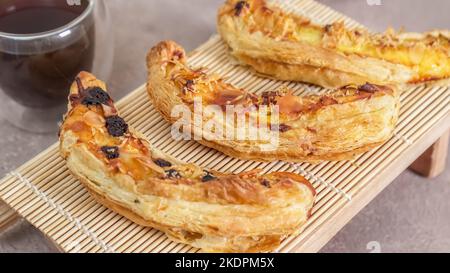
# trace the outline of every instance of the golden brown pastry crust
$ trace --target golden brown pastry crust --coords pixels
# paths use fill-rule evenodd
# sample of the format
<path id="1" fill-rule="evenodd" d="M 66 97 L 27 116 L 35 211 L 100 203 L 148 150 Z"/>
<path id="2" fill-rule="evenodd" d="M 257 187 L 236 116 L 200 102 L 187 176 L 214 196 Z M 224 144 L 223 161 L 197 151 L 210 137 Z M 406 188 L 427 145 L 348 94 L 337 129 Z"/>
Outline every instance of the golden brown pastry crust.
<path id="1" fill-rule="evenodd" d="M 450 78 L 450 33 L 446 31 L 435 31 L 423 34 L 413 33 L 395 33 L 392 29 L 383 34 L 372 35 L 361 29 L 349 30 L 340 22 L 325 26 L 321 26 L 311 23 L 309 19 L 284 11 L 274 5 L 269 5 L 263 0 L 227 0 L 218 12 L 218 31 L 231 49 L 234 56 L 242 63 L 250 66 L 260 73 L 283 80 L 309 82 L 326 87 L 336 88 L 352 84 L 361 84 L 368 82 L 380 84 L 391 83 L 413 83 Z"/>
<path id="2" fill-rule="evenodd" d="M 337 160 L 350 159 L 356 155 L 369 150 L 383 143 L 391 137 L 398 118 L 399 104 L 398 94 L 393 87 L 366 84 L 362 86 L 349 86 L 326 95 L 298 97 L 282 90 L 265 93 L 259 96 L 238 88 L 226 83 L 216 75 L 207 75 L 203 70 L 193 70 L 187 67 L 184 50 L 174 42 L 165 41 L 154 47 L 148 54 L 147 61 L 149 74 L 147 87 L 149 95 L 156 109 L 171 123 L 177 122 L 178 117 L 171 117 L 171 110 L 178 105 L 185 105 L 193 111 L 193 100 L 200 97 L 205 107 L 209 105 L 241 105 L 245 107 L 252 105 L 258 108 L 262 105 L 279 107 L 280 112 L 279 129 L 279 144 L 275 150 L 265 150 L 260 148 L 262 141 L 219 138 L 215 139 L 201 138 L 198 142 L 234 157 L 262 161 L 283 160 L 293 162 L 317 162 L 327 160 Z M 205 130 L 192 123 L 192 134 L 203 137 Z M 203 115 L 204 124 L 210 119 Z M 258 128 L 250 128 L 247 130 L 258 130 Z M 224 127 L 230 126 L 227 122 Z"/>
<path id="3" fill-rule="evenodd" d="M 315 199 L 315 191 L 311 184 L 301 176 L 291 173 L 278 172 L 263 175 L 257 170 L 239 174 L 226 174 L 201 168 L 197 165 L 181 163 L 152 148 L 145 138 L 127 126 L 124 120 L 120 118 L 112 100 L 106 92 L 105 84 L 87 72 L 81 72 L 71 87 L 68 110 L 60 130 L 60 152 L 70 170 L 100 203 L 133 221 L 141 225 L 153 227 L 166 233 L 175 240 L 207 251 L 230 252 L 257 252 L 274 250 L 286 236 L 299 231 L 309 216 Z"/>

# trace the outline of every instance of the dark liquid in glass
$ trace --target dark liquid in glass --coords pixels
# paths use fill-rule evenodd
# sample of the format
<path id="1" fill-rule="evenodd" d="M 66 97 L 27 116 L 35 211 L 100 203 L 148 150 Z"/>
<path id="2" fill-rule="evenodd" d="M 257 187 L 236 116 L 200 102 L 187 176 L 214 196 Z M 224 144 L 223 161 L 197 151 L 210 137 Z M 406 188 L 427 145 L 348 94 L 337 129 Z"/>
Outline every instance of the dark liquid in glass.
<path id="1" fill-rule="evenodd" d="M 59 45 L 57 40 L 53 39 L 47 43 L 42 43 L 30 52 L 10 52 L 4 52 L 0 46 L 0 88 L 9 96 L 24 106 L 42 108 L 56 106 L 66 101 L 70 86 L 76 75 L 83 70 L 91 72 L 94 52 L 94 25 L 91 18 L 91 23 L 85 25 L 85 31 L 68 44 Z M 0 1 L 0 32 L 15 34 L 37 34 L 54 30 L 64 26 L 73 21 L 85 11 L 88 5 L 88 1 L 81 1 L 81 5 L 75 6 L 68 5 L 66 1 L 58 0 L 16 0 L 14 1 Z"/>

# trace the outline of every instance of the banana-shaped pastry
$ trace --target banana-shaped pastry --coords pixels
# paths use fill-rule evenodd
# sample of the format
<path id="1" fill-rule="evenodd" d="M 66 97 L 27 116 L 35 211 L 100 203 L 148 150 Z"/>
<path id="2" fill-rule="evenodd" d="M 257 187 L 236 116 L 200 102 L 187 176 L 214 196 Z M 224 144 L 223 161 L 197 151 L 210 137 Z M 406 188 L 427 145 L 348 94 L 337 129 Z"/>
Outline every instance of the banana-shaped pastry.
<path id="1" fill-rule="evenodd" d="M 312 23 L 309 19 L 285 11 L 274 5 L 267 4 L 265 0 L 227 0 L 218 12 L 218 31 L 231 49 L 233 55 L 242 63 L 250 66 L 260 73 L 283 80 L 309 82 L 326 87 L 336 88 L 352 84 L 362 84 L 368 82 L 381 84 L 388 83 L 415 83 L 450 78 L 450 31 L 435 31 L 423 34 L 415 33 L 396 33 L 391 29 L 382 34 L 369 34 L 366 30 L 358 29 L 351 30 L 346 28 L 343 23 L 339 22 L 323 26 Z"/>
<path id="2" fill-rule="evenodd" d="M 184 49 L 172 41 L 165 41 L 154 47 L 149 53 L 147 58 L 148 72 L 148 92 L 153 104 L 169 122 L 176 124 L 180 119 L 176 106 L 184 106 L 194 113 L 202 109 L 199 115 L 187 121 L 190 134 L 194 135 L 200 143 L 234 157 L 262 161 L 283 160 L 293 162 L 312 162 L 349 159 L 360 153 L 367 151 L 387 141 L 392 135 L 398 118 L 399 108 L 399 97 L 394 87 L 366 84 L 358 86 L 348 86 L 325 95 L 294 96 L 291 91 L 283 89 L 264 93 L 257 95 L 226 83 L 216 75 L 208 75 L 202 70 L 194 70 L 187 67 Z M 238 123 L 226 118 L 227 109 L 232 106 L 241 110 L 236 114 L 249 120 L 270 120 L 269 131 L 260 123 Z M 256 138 L 235 136 L 230 138 L 229 131 L 251 132 L 263 135 L 273 133 L 272 138 Z M 214 114 L 207 112 L 209 106 L 215 106 Z M 264 107 L 268 108 L 267 112 L 257 111 Z M 215 124 L 216 130 L 211 130 L 210 124 Z M 275 113 L 279 117 L 272 122 Z M 197 122 L 199 118 L 203 119 L 201 123 Z"/>
<path id="3" fill-rule="evenodd" d="M 298 231 L 308 218 L 315 199 L 315 192 L 310 183 L 301 176 L 291 173 L 278 172 L 262 175 L 258 170 L 237 174 L 227 174 L 204 169 L 194 164 L 182 164 L 154 149 L 144 137 L 130 127 L 119 115 L 103 83 L 90 74 L 81 72 L 71 87 L 68 110 L 60 130 L 60 152 L 70 170 L 100 203 L 139 224 L 161 230 L 175 240 L 206 251 L 233 252 L 249 252 L 270 251 L 277 247 L 283 238 Z"/>

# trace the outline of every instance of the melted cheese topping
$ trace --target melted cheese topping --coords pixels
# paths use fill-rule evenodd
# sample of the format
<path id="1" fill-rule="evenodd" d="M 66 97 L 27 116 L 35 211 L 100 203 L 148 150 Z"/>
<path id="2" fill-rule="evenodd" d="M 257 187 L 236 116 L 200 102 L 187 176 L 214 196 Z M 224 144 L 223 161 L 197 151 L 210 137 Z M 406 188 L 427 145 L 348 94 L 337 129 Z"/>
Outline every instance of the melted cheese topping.
<path id="1" fill-rule="evenodd" d="M 225 106 L 238 105 L 242 106 L 246 109 L 253 106 L 257 108 L 264 105 L 268 106 L 268 110 L 266 120 L 270 121 L 275 105 L 279 109 L 279 121 L 284 123 L 297 120 L 302 114 L 317 111 L 327 106 L 353 102 L 364 99 L 386 95 L 392 95 L 392 90 L 387 87 L 373 85 L 377 90 L 373 92 L 367 92 L 359 90 L 357 86 L 349 86 L 336 91 L 331 94 L 322 96 L 314 95 L 301 97 L 293 95 L 291 90 L 285 87 L 273 92 L 268 92 L 274 94 L 268 95 L 257 95 L 235 87 L 227 83 L 217 75 L 209 75 L 200 70 L 191 70 L 183 63 L 174 61 L 166 65 L 167 72 L 166 79 L 171 79 L 181 91 L 179 95 L 182 100 L 189 105 L 193 105 L 194 98 L 202 98 L 202 105 L 219 105 L 225 112 Z M 259 111 L 250 111 L 245 114 L 259 117 Z"/>

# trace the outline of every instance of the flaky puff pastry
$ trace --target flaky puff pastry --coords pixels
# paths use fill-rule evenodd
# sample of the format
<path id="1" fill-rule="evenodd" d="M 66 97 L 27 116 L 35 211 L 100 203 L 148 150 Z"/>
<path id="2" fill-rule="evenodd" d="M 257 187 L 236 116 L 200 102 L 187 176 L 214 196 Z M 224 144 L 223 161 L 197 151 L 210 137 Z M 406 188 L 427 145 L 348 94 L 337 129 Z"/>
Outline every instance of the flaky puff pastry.
<path id="1" fill-rule="evenodd" d="M 70 170 L 87 188 L 100 203 L 139 224 L 161 230 L 175 240 L 206 251 L 231 252 L 257 252 L 274 250 L 286 236 L 298 232 L 309 216 L 315 199 L 315 191 L 311 184 L 301 176 L 291 173 L 276 172 L 263 175 L 257 170 L 236 174 L 227 174 L 204 169 L 196 165 L 181 163 L 154 149 L 144 137 L 130 128 L 119 115 L 111 99 L 105 89 L 105 84 L 90 74 L 82 72 L 71 87 L 68 110 L 60 130 L 60 152 Z"/>
<path id="2" fill-rule="evenodd" d="M 261 161 L 271 161 L 282 160 L 292 162 L 307 162 L 316 163 L 322 161 L 351 159 L 356 155 L 369 150 L 387 141 L 392 135 L 398 118 L 399 108 L 399 97 L 394 87 L 366 84 L 359 86 L 349 86 L 324 95 L 294 96 L 290 90 L 285 89 L 264 92 L 260 95 L 232 86 L 216 75 L 209 75 L 202 69 L 193 70 L 187 66 L 185 51 L 173 41 L 164 41 L 153 48 L 147 56 L 148 76 L 147 90 L 154 106 L 171 123 L 179 122 L 180 117 L 171 112 L 180 105 L 184 105 L 190 109 L 192 113 L 196 113 L 196 101 L 201 100 L 203 112 L 201 125 L 192 118 L 189 125 L 192 134 L 201 143 L 233 157 Z M 272 134 L 275 130 L 279 133 L 273 137 L 277 139 L 273 144 L 273 139 L 242 137 L 229 138 L 225 132 L 243 129 L 236 122 L 232 122 L 217 115 L 209 115 L 205 110 L 211 105 L 219 106 L 225 117 L 228 106 L 241 106 L 244 110 L 241 114 L 256 120 L 266 120 L 270 122 L 269 127 Z M 222 135 L 211 137 L 209 126 L 212 120 L 222 128 Z M 260 132 L 261 126 L 246 122 L 244 132 Z M 256 110 L 263 106 L 268 108 L 267 114 Z M 272 123 L 275 110 L 280 118 Z"/>
<path id="3" fill-rule="evenodd" d="M 351 84 L 362 84 L 368 81 L 379 84 L 392 83 L 397 84 L 414 83 L 450 78 L 450 31 L 435 31 L 423 34 L 415 33 L 396 33 L 391 29 L 382 34 L 370 34 L 364 29 L 347 29 L 341 21 L 323 26 L 313 23 L 307 18 L 287 12 L 274 5 L 267 4 L 265 0 L 227 0 L 218 13 L 218 31 L 231 49 L 233 55 L 242 63 L 253 67 L 257 72 L 283 80 L 307 82 L 330 88 L 336 88 Z M 448 79 L 439 83 L 448 85 Z"/>

